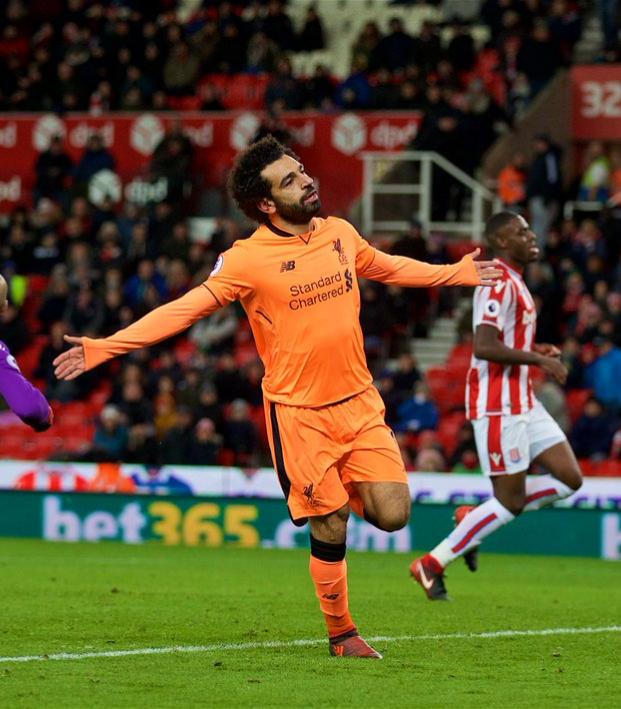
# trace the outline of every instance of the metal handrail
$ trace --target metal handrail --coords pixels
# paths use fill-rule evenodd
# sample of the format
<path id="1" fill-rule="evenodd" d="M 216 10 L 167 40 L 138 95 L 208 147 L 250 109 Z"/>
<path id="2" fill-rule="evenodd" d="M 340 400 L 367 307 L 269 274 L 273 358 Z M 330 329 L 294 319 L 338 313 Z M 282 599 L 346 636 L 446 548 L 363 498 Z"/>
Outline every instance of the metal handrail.
<path id="1" fill-rule="evenodd" d="M 499 198 L 490 190 L 438 153 L 431 151 L 374 152 L 365 151 L 360 154 L 364 167 L 363 202 L 362 206 L 363 226 L 365 233 L 371 233 L 376 229 L 395 231 L 406 229 L 409 222 L 397 220 L 385 220 L 381 221 L 374 219 L 374 208 L 373 197 L 378 194 L 403 195 L 411 194 L 419 196 L 419 217 L 428 229 L 463 235 L 468 234 L 476 241 L 480 240 L 484 225 L 484 202 L 489 203 L 496 211 L 501 205 Z M 435 222 L 431 220 L 432 184 L 432 169 L 434 165 L 445 171 L 472 192 L 472 205 L 471 219 L 458 222 Z M 374 181 L 373 164 L 379 161 L 412 162 L 420 163 L 420 180 L 418 184 L 395 184 Z"/>

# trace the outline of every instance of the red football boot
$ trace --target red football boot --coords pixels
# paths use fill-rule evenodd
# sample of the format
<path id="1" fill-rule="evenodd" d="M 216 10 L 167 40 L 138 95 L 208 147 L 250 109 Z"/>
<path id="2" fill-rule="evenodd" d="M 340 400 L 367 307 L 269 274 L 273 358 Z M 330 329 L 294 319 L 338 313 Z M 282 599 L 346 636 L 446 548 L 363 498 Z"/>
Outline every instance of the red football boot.
<path id="1" fill-rule="evenodd" d="M 439 562 L 429 554 L 413 561 L 410 567 L 411 576 L 419 583 L 430 600 L 449 600 L 448 594 L 444 582 L 444 576 L 443 569 Z"/>
<path id="2" fill-rule="evenodd" d="M 356 630 L 354 630 L 343 635 L 330 639 L 330 655 L 342 657 L 358 657 L 365 658 L 382 659 L 382 655 L 374 649 L 360 636 Z"/>

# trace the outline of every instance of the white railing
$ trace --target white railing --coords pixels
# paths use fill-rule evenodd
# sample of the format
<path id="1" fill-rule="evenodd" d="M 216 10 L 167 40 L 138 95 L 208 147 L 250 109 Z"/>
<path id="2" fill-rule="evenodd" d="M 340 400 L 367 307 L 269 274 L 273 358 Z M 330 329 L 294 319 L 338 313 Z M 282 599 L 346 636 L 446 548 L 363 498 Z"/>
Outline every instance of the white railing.
<path id="1" fill-rule="evenodd" d="M 363 168 L 362 222 L 363 233 L 368 234 L 380 231 L 395 232 L 407 230 L 412 216 L 416 216 L 428 232 L 440 232 L 461 237 L 467 237 L 477 242 L 481 240 L 486 220 L 495 211 L 501 209 L 502 203 L 495 194 L 438 153 L 429 151 L 405 151 L 401 152 L 362 152 Z M 432 221 L 433 184 L 432 173 L 434 167 L 448 173 L 454 180 L 462 185 L 465 192 L 464 204 L 469 202 L 469 217 L 448 221 Z M 412 195 L 408 213 L 394 219 L 376 219 L 375 195 Z M 418 178 L 414 183 L 396 183 L 383 181 L 399 163 L 410 163 L 416 166 Z"/>

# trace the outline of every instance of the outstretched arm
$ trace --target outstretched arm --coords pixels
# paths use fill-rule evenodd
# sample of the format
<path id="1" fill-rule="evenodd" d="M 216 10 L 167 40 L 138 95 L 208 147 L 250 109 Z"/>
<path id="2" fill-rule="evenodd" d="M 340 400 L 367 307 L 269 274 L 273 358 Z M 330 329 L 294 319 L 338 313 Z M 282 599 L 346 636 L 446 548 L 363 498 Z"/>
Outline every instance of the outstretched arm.
<path id="1" fill-rule="evenodd" d="M 357 274 L 362 277 L 392 285 L 415 287 L 454 286 L 495 286 L 502 272 L 493 261 L 473 261 L 480 255 L 480 248 L 466 255 L 458 263 L 447 265 L 435 265 L 415 260 L 407 257 L 390 255 L 371 247 L 371 253 L 364 256 L 357 265 Z"/>
<path id="2" fill-rule="evenodd" d="M 157 308 L 129 326 L 106 338 L 98 339 L 65 336 L 65 340 L 74 346 L 54 359 L 55 373 L 59 379 L 71 380 L 116 356 L 147 346 L 153 345 L 186 329 L 199 319 L 216 311 L 221 306 L 207 286 L 203 284 L 193 289 L 180 298 Z"/>

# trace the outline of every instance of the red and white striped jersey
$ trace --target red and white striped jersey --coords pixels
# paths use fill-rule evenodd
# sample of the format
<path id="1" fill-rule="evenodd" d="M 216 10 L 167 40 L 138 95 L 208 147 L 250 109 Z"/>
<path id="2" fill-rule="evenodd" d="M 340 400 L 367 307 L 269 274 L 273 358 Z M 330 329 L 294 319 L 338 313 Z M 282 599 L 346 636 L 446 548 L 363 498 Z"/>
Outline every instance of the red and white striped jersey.
<path id="1" fill-rule="evenodd" d="M 533 299 L 520 274 L 501 260 L 498 265 L 504 272 L 503 280 L 493 288 L 477 287 L 474 294 L 473 331 L 481 324 L 491 325 L 499 330 L 501 341 L 509 348 L 531 351 L 535 340 L 536 326 L 536 311 Z M 514 415 L 528 413 L 535 405 L 528 365 L 505 365 L 476 358 L 473 353 L 467 378 L 466 395 L 466 415 L 471 420 L 491 415 Z"/>

